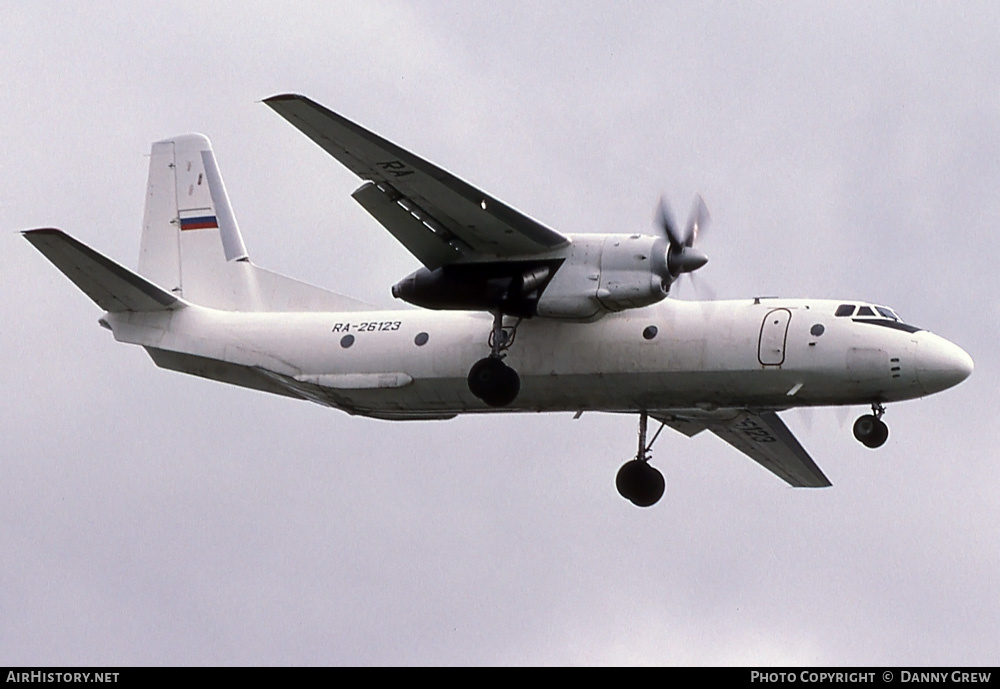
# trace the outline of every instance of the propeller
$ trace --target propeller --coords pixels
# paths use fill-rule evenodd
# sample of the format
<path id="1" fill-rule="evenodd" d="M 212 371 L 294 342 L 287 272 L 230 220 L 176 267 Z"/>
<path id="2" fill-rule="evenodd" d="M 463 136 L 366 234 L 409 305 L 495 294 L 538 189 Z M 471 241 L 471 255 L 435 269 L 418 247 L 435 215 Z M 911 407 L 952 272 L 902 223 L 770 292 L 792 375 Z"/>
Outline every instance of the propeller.
<path id="1" fill-rule="evenodd" d="M 710 218 L 708 210 L 701 196 L 696 195 L 683 235 L 679 231 L 665 198 L 661 196 L 658 207 L 656 220 L 657 224 L 668 244 L 666 263 L 669 274 L 668 279 L 671 284 L 685 273 L 691 274 L 709 262 L 707 255 L 695 247 L 700 232 L 704 231 Z M 696 285 L 696 291 L 700 291 Z"/>

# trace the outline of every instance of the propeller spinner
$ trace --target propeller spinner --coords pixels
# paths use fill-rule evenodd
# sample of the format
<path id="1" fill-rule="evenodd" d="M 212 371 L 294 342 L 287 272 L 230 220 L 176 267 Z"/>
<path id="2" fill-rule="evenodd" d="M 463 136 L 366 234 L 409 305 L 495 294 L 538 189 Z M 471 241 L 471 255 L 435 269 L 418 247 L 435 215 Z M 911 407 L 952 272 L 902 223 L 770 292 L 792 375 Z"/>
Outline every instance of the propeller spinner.
<path id="1" fill-rule="evenodd" d="M 672 283 L 685 273 L 691 273 L 705 265 L 708 261 L 707 255 L 695 247 L 699 232 L 704 230 L 710 218 L 708 210 L 701 196 L 696 195 L 684 232 L 680 233 L 665 198 L 661 196 L 657 213 L 657 225 L 668 244 L 666 264 L 669 275 L 664 276 L 666 285 Z"/>

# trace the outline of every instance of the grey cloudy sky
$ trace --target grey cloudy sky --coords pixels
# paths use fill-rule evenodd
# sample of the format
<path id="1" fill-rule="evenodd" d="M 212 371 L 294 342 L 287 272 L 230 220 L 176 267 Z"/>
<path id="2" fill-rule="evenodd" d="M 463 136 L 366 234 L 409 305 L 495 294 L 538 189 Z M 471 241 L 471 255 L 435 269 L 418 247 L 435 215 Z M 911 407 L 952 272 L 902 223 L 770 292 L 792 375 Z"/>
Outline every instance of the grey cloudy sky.
<path id="1" fill-rule="evenodd" d="M 336 664 L 340 663 L 996 664 L 1000 632 L 997 384 L 1000 145 L 1000 8 L 994 3 L 244 3 L 91 3 L 71 14 L 59 3 L 17 3 L 5 9 L 0 28 L 5 105 L 0 111 L 0 273 L 6 302 L 0 361 L 0 664 Z M 825 491 L 793 490 L 714 437 L 661 436 L 653 455 L 669 480 L 666 498 L 653 509 L 637 510 L 614 492 L 614 472 L 634 451 L 635 419 L 602 415 L 498 415 L 431 423 L 379 422 L 156 369 L 142 350 L 117 344 L 96 322 L 100 311 L 18 235 L 16 230 L 55 225 L 131 267 L 136 264 L 149 142 L 192 130 L 210 135 L 251 256 L 257 264 L 392 307 L 388 286 L 417 266 L 414 259 L 349 198 L 358 180 L 257 100 L 286 91 L 301 92 L 417 152 L 561 231 L 644 231 L 661 192 L 669 193 L 680 216 L 696 191 L 704 195 L 714 219 L 703 246 L 713 259 L 700 275 L 724 298 L 768 294 L 876 300 L 965 347 L 977 362 L 972 379 L 937 397 L 889 406 L 890 442 L 876 453 L 852 440 L 849 423 L 862 409 L 783 415 L 836 485 Z"/>

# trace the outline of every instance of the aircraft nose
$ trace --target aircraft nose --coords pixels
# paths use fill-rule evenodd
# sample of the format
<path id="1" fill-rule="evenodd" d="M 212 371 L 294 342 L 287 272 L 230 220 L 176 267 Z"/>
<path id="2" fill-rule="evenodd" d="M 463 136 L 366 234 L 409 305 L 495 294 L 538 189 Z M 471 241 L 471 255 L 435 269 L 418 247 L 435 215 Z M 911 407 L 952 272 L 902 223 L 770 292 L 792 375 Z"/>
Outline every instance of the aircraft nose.
<path id="1" fill-rule="evenodd" d="M 974 367 L 973 359 L 962 348 L 943 338 L 929 333 L 921 333 L 917 349 L 917 379 L 925 393 L 932 394 L 954 386 L 963 381 L 970 375 Z"/>

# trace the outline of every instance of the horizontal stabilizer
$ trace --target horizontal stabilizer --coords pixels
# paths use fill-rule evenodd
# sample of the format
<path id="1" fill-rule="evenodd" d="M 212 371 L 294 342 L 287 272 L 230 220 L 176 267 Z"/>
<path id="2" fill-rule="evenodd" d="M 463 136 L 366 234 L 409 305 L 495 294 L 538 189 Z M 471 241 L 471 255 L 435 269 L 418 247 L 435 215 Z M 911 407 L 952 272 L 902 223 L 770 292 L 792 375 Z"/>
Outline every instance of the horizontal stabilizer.
<path id="1" fill-rule="evenodd" d="M 33 245 L 89 297 L 103 309 L 110 312 L 135 311 L 155 311 L 175 309 L 184 306 L 185 302 L 137 274 L 102 255 L 57 229 L 46 228 L 23 231 L 23 235 Z"/>

